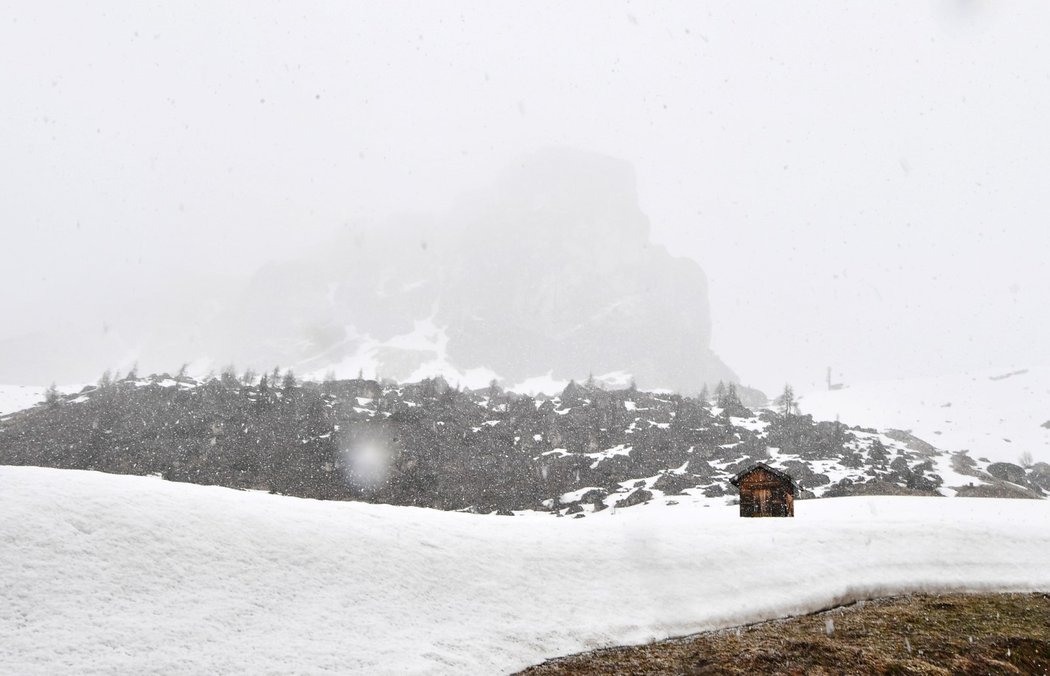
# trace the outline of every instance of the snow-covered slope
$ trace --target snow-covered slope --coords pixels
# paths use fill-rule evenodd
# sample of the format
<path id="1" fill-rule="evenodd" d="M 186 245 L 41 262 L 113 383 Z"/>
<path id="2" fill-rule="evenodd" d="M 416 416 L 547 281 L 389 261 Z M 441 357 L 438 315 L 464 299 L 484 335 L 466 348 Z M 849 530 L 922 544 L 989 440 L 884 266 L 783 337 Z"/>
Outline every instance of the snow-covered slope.
<path id="1" fill-rule="evenodd" d="M 0 416 L 28 408 L 44 400 L 45 388 L 39 387 L 16 385 L 0 385 Z"/>
<path id="2" fill-rule="evenodd" d="M 808 392 L 799 399 L 802 411 L 822 420 L 834 420 L 837 415 L 843 423 L 883 428 L 905 429 L 939 448 L 951 451 L 968 450 L 971 457 L 1016 463 L 1024 452 L 1029 452 L 1036 461 L 1050 462 L 1050 428 L 1041 426 L 1050 420 L 1050 369 L 1024 369 L 986 372 L 930 378 L 880 381 L 852 384 L 840 390 Z"/>
<path id="3" fill-rule="evenodd" d="M 597 646 L 634 642 L 812 610 L 851 599 L 910 590 L 1050 590 L 1050 505 L 1047 501 L 919 498 L 850 498 L 798 502 L 795 519 L 742 520 L 731 507 L 710 507 L 686 497 L 674 507 L 651 505 L 602 512 L 580 520 L 533 514 L 505 518 L 347 502 L 321 502 L 135 477 L 35 468 L 0 467 L 0 671 L 15 674 L 92 673 L 400 673 L 499 674 L 554 656 Z"/>
<path id="4" fill-rule="evenodd" d="M 40 386 L 10 385 L 0 384 L 0 416 L 7 415 L 11 413 L 29 408 L 44 401 L 47 387 Z M 64 394 L 72 393 L 81 390 L 81 385 L 57 386 L 58 391 Z"/>

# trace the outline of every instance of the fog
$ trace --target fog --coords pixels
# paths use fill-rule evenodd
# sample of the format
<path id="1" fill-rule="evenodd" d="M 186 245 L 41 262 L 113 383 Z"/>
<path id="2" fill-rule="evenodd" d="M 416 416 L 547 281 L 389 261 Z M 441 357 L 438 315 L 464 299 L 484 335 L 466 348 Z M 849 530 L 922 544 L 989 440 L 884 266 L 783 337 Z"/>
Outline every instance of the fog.
<path id="1" fill-rule="evenodd" d="M 13 2 L 0 15 L 0 282 L 4 297 L 0 341 L 57 332 L 62 341 L 41 343 L 75 356 L 84 331 L 104 331 L 111 314 L 149 313 L 235 291 L 267 263 L 314 260 L 348 232 L 378 231 L 403 214 L 422 214 L 425 227 L 445 228 L 463 196 L 483 194 L 507 168 L 545 147 L 578 149 L 630 163 L 650 242 L 698 263 L 707 276 L 713 351 L 744 381 L 774 393 L 786 380 L 802 385 L 822 380 L 828 366 L 845 382 L 984 369 L 1047 366 L 1050 229 L 1050 132 L 1049 8 L 1043 3 L 972 2 L 796 3 L 202 3 L 171 5 Z M 20 379 L 67 382 L 74 376 L 41 366 Z M 187 342 L 184 361 L 203 357 Z"/>

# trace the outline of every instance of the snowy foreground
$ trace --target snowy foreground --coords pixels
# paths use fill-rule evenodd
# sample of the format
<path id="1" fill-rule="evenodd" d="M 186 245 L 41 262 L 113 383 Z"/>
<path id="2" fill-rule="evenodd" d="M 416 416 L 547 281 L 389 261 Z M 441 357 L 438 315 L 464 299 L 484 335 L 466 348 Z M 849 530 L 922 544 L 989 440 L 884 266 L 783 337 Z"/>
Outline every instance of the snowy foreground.
<path id="1" fill-rule="evenodd" d="M 496 517 L 357 503 L 320 502 L 136 477 L 36 468 L 0 467 L 0 669 L 12 674 L 93 673 L 506 673 L 550 657 L 601 646 L 631 643 L 814 610 L 855 599 L 909 591 L 1050 590 L 1050 505 L 1049 501 L 891 497 L 829 499 L 797 502 L 795 519 L 741 520 L 733 508 L 685 497 L 678 506 L 652 505 L 603 512 L 579 520 L 542 514 Z"/>

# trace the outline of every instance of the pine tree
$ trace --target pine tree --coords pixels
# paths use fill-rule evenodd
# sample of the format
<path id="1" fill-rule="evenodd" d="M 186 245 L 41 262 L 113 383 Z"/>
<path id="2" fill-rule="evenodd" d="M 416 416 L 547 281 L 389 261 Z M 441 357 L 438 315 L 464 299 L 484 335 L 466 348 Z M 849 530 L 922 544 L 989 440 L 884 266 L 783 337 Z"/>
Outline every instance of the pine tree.
<path id="1" fill-rule="evenodd" d="M 61 402 L 61 396 L 54 382 L 47 389 L 45 393 L 45 403 L 50 407 L 58 406 Z"/>
<path id="2" fill-rule="evenodd" d="M 220 382 L 227 387 L 235 387 L 239 384 L 239 380 L 234 365 L 230 364 L 223 368 L 220 377 Z"/>
<path id="3" fill-rule="evenodd" d="M 282 381 L 282 385 L 283 389 L 288 390 L 293 389 L 297 384 L 296 378 L 292 369 L 288 369 L 285 373 Z"/>
<path id="4" fill-rule="evenodd" d="M 782 416 L 787 417 L 794 414 L 797 410 L 797 405 L 793 389 L 790 384 L 785 384 L 783 392 L 780 396 L 776 398 L 774 402 L 778 407 Z"/>
<path id="5" fill-rule="evenodd" d="M 718 407 L 722 409 L 722 415 L 741 415 L 744 408 L 742 403 L 739 398 L 735 384 L 730 382 L 727 386 L 720 382 L 720 387 L 723 388 L 723 394 L 717 398 L 716 402 Z"/>

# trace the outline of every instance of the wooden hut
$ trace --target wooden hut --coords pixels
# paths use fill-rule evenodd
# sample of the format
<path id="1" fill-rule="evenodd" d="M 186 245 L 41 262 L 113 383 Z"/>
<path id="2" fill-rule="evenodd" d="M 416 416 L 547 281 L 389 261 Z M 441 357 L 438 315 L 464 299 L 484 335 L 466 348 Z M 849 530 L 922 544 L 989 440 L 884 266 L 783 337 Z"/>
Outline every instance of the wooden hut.
<path id="1" fill-rule="evenodd" d="M 740 499 L 740 517 L 793 517 L 793 505 L 797 490 L 794 480 L 787 474 L 762 463 L 757 463 L 742 471 L 729 481 L 739 489 Z"/>

